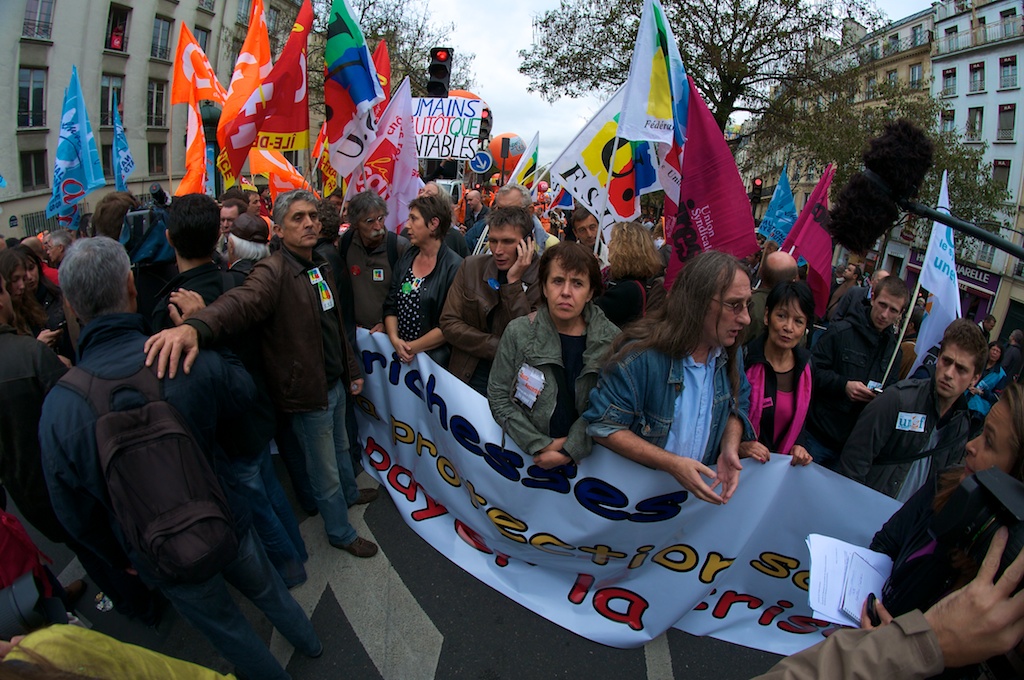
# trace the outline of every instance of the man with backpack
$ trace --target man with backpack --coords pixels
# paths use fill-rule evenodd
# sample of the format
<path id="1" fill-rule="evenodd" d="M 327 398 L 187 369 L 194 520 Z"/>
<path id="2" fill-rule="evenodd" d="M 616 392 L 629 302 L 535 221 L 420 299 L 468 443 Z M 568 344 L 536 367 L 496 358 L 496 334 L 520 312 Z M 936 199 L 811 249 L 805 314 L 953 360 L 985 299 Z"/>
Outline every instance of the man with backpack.
<path id="1" fill-rule="evenodd" d="M 250 514 L 215 440 L 217 420 L 246 410 L 255 392 L 254 383 L 238 361 L 212 352 L 199 352 L 189 374 L 162 381 L 144 364 L 145 322 L 136 311 L 136 291 L 124 247 L 109 239 L 99 237 L 79 240 L 70 249 L 61 269 L 66 303 L 83 323 L 79 364 L 51 390 L 45 402 L 39 430 L 44 470 L 55 512 L 70 534 L 117 569 L 136 574 L 160 588 L 184 618 L 206 635 L 215 648 L 248 678 L 285 678 L 289 677 L 240 611 L 226 586 L 229 582 L 252 601 L 300 652 L 316 658 L 323 648 L 306 614 L 288 593 L 252 531 Z"/>
<path id="2" fill-rule="evenodd" d="M 383 302 L 390 288 L 393 269 L 397 261 L 409 246 L 409 240 L 385 228 L 387 205 L 375 191 L 367 190 L 356 195 L 349 201 L 348 210 L 351 226 L 340 238 L 338 249 L 351 285 L 352 306 L 355 325 L 372 331 L 383 331 Z M 339 272 L 336 279 L 340 280 L 344 274 Z"/>

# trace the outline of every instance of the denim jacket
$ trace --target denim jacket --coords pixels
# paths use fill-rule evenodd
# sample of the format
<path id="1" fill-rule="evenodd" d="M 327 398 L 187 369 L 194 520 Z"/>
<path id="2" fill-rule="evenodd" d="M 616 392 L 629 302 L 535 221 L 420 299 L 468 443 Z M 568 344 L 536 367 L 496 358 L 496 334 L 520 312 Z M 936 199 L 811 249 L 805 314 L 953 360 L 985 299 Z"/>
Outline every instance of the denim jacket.
<path id="1" fill-rule="evenodd" d="M 629 354 L 602 374 L 598 384 L 590 393 L 589 407 L 582 417 L 589 423 L 587 433 L 593 437 L 606 437 L 617 431 L 628 429 L 646 441 L 663 448 L 667 442 L 674 417 L 676 398 L 684 388 L 684 359 L 673 359 L 655 350 L 640 350 Z M 730 414 L 735 415 L 743 421 L 743 441 L 756 439 L 747 415 L 749 411 L 750 386 L 744 371 L 741 352 L 737 352 L 736 359 L 739 363 L 740 391 L 738 402 L 732 397 L 726 369 L 728 358 L 724 352 L 717 359 L 714 374 L 714 397 L 709 438 L 702 463 L 709 465 L 717 463 L 720 443 Z"/>

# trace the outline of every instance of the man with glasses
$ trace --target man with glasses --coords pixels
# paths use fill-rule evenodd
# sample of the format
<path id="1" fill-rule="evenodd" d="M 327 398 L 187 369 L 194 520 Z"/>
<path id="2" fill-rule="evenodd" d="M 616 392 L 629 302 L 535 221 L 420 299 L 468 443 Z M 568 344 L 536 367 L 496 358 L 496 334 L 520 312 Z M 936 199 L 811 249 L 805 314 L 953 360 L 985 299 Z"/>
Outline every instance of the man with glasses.
<path id="1" fill-rule="evenodd" d="M 815 345 L 812 354 L 814 396 L 806 423 L 806 447 L 815 462 L 834 469 L 838 463 L 838 457 L 865 406 L 884 388 L 897 381 L 902 353 L 898 344 L 898 333 L 894 327 L 904 312 L 909 296 L 906 284 L 895 275 L 881 280 L 873 292 L 870 305 L 857 305 L 840 321 L 831 324 Z"/>
<path id="2" fill-rule="evenodd" d="M 749 277 L 735 256 L 710 250 L 691 260 L 674 282 L 663 313 L 646 317 L 626 327 L 615 342 L 597 387 L 590 394 L 590 405 L 582 417 L 589 422 L 588 433 L 600 444 L 631 460 L 672 475 L 690 493 L 702 500 L 716 504 L 727 503 L 739 483 L 739 442 L 755 438 L 748 418 L 750 387 L 745 375 L 738 341 L 750 320 L 749 311 L 752 295 Z M 707 466 L 717 464 L 717 472 Z M 713 489 L 721 484 L 720 494 Z"/>
<path id="3" fill-rule="evenodd" d="M 348 202 L 348 215 L 352 224 L 339 241 L 339 251 L 350 281 L 355 324 L 372 332 L 383 331 L 382 307 L 390 286 L 394 265 L 409 246 L 409 240 L 386 229 L 387 204 L 375 191 L 367 190 L 356 195 Z"/>

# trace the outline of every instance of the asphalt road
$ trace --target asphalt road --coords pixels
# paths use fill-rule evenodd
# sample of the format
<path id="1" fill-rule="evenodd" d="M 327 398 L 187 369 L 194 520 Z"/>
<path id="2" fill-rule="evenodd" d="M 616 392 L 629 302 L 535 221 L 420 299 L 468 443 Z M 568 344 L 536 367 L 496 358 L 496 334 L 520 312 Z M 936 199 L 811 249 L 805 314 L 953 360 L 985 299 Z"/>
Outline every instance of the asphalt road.
<path id="1" fill-rule="evenodd" d="M 727 680 L 754 677 L 771 667 L 780 657 L 708 638 L 698 638 L 674 629 L 640 649 L 620 650 L 591 642 L 542 618 L 481 583 L 434 550 L 407 526 L 388 496 L 384 492 L 376 502 L 354 509 L 353 521 L 361 535 L 376 541 L 382 552 L 371 559 L 359 559 L 329 546 L 319 517 L 308 517 L 295 505 L 311 560 L 306 565 L 309 581 L 290 591 L 309 613 L 326 649 L 324 655 L 315 661 L 296 654 L 255 608 L 239 597 L 248 618 L 295 680 L 338 678 L 397 680 L 517 680 L 610 677 L 657 680 L 673 678 Z M 96 629 L 117 638 L 225 672 L 232 669 L 206 641 L 171 610 L 157 629 L 150 629 L 112 612 L 99 612 L 94 606 L 95 587 L 91 583 L 79 609 Z M 40 547 L 55 560 L 54 570 L 65 583 L 81 575 L 81 569 L 71 552 L 47 542 L 30 528 Z M 359 482 L 371 483 L 364 473 Z"/>

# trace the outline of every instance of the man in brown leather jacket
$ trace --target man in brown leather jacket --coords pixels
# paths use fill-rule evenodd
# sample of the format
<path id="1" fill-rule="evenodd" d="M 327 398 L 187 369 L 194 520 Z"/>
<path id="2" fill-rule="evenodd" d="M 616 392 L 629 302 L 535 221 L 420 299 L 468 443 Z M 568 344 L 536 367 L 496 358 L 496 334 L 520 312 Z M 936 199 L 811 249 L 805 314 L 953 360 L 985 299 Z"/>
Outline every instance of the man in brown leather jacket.
<path id="1" fill-rule="evenodd" d="M 149 364 L 158 359 L 160 377 L 167 371 L 174 377 L 181 357 L 187 374 L 201 346 L 255 327 L 260 335 L 267 383 L 276 407 L 292 416 L 292 424 L 304 452 L 316 501 L 331 545 L 361 558 L 375 555 L 378 546 L 358 536 L 349 521 L 347 509 L 353 504 L 371 502 L 377 495 L 376 490 L 358 490 L 348 450 L 345 422 L 346 394 L 359 395 L 363 385 L 362 373 L 345 335 L 333 272 L 324 258 L 315 252 L 317 207 L 316 197 L 308 191 L 292 191 L 279 196 L 274 207 L 275 230 L 281 236 L 283 248 L 258 263 L 243 284 L 230 290 L 178 327 L 156 334 L 146 343 Z"/>
<path id="2" fill-rule="evenodd" d="M 538 283 L 538 260 L 532 237 L 533 223 L 531 212 L 522 206 L 492 209 L 486 217 L 490 252 L 466 258 L 453 280 L 439 323 L 446 340 L 453 347 L 448 370 L 480 393 L 486 395 L 489 373 L 503 331 L 510 321 L 536 310 L 540 300 L 540 287 Z"/>

